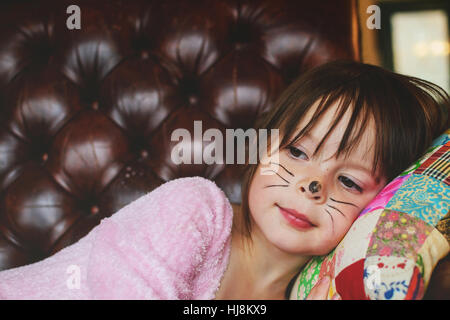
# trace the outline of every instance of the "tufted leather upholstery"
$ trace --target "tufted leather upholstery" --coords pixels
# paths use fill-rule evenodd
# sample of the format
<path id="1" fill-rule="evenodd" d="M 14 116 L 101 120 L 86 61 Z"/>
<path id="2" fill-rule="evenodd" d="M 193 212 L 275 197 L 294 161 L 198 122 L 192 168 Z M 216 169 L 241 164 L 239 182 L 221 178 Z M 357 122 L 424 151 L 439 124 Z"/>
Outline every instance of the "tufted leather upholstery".
<path id="1" fill-rule="evenodd" d="M 359 59 L 352 17 L 355 4 L 350 1 L 311 1 L 286 0 L 268 1 L 216 0 L 132 1 L 66 1 L 13 1 L 0 4 L 0 270 L 36 262 L 75 242 L 86 234 L 105 217 L 109 216 L 125 205 L 167 181 L 178 177 L 199 175 L 214 180 L 235 204 L 240 202 L 240 165 L 174 165 L 170 159 L 171 148 L 178 142 L 170 142 L 171 133 L 178 128 L 186 128 L 193 134 L 193 120 L 202 120 L 202 129 L 251 128 L 260 114 L 271 108 L 279 93 L 297 76 L 306 70 L 328 61 L 340 58 Z M 73 3 L 81 8 L 81 30 L 68 30 L 66 8 Z"/>

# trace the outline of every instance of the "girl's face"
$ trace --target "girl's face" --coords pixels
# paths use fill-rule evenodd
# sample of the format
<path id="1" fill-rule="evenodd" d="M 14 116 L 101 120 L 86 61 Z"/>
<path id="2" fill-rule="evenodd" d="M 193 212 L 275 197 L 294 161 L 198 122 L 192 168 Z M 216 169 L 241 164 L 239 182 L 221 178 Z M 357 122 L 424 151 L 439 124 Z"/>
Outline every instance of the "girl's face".
<path id="1" fill-rule="evenodd" d="M 249 207 L 253 226 L 257 228 L 271 244 L 286 252 L 307 255 L 322 255 L 331 251 L 344 236 L 360 212 L 377 194 L 386 183 L 385 178 L 372 175 L 372 164 L 375 134 L 373 122 L 366 128 L 362 138 L 347 157 L 336 158 L 335 155 L 351 115 L 349 111 L 331 133 L 317 153 L 313 155 L 318 144 L 327 132 L 336 112 L 337 103 L 327 110 L 309 133 L 295 143 L 280 150 L 271 157 L 272 166 L 259 164 L 249 188 Z M 308 123 L 317 107 L 318 101 L 309 111 L 298 125 L 298 131 Z M 276 169 L 269 173 L 268 168 Z"/>

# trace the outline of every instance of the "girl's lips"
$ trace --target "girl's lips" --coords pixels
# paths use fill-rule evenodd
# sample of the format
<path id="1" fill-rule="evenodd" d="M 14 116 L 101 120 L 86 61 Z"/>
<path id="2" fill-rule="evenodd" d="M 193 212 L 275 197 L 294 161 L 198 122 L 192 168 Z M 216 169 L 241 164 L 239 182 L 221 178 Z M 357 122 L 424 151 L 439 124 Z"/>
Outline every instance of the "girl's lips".
<path id="1" fill-rule="evenodd" d="M 314 226 L 308 219 L 305 215 L 300 213 L 293 209 L 284 208 L 277 205 L 278 209 L 279 208 L 280 212 L 287 221 L 290 224 L 294 227 L 298 229 L 304 229 L 302 230 L 308 229 L 314 227 Z"/>

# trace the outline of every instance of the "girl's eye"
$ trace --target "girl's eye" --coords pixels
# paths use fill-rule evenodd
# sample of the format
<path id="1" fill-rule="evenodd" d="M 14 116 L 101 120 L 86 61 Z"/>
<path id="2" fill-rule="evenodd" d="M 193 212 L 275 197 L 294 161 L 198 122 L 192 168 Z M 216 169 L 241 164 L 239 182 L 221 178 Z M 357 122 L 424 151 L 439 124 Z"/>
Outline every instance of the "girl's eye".
<path id="1" fill-rule="evenodd" d="M 289 153 L 295 158 L 298 159 L 307 160 L 309 159 L 305 152 L 293 146 L 289 146 L 288 149 L 289 149 Z"/>
<path id="2" fill-rule="evenodd" d="M 347 177 L 343 176 L 339 176 L 338 178 L 341 183 L 347 188 L 356 190 L 361 193 L 362 192 L 362 188 L 350 179 Z"/>

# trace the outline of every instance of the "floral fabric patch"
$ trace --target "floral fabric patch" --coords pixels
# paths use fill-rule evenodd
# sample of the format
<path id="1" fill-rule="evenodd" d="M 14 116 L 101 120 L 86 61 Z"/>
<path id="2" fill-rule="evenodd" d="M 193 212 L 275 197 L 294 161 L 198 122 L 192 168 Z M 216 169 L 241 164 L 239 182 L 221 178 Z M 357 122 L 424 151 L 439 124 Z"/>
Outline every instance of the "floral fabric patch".
<path id="1" fill-rule="evenodd" d="M 310 292 L 313 287 L 318 280 L 319 275 L 321 267 L 321 264 L 324 258 L 323 256 L 317 256 L 312 258 L 312 260 L 305 266 L 304 270 L 307 270 L 307 272 L 302 272 L 300 275 L 299 284 L 297 292 L 297 299 L 302 300 L 306 299 Z"/>
<path id="2" fill-rule="evenodd" d="M 410 259 L 416 259 L 417 253 L 433 229 L 433 227 L 429 225 L 422 220 L 405 213 L 386 209 L 381 214 L 377 224 L 373 231 L 372 237 L 368 247 L 367 256 L 391 256 L 404 257 Z"/>
<path id="3" fill-rule="evenodd" d="M 334 266 L 334 250 L 326 256 L 316 256 L 311 259 L 305 267 L 304 270 L 307 270 L 307 272 L 302 272 L 299 279 L 299 283 L 297 293 L 297 299 L 302 300 L 306 299 L 310 292 L 321 276 L 323 276 L 326 271 L 327 273 L 327 266 L 331 265 L 329 261 L 332 259 Z M 332 276 L 335 270 L 328 270 L 328 275 Z M 328 261 L 328 263 L 323 264 L 324 261 Z"/>

